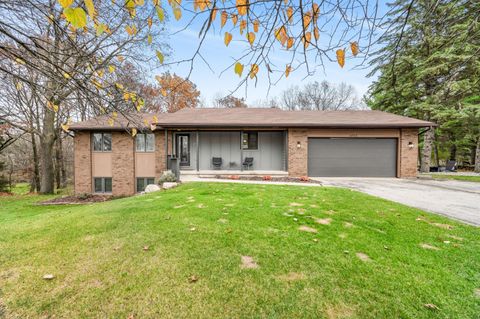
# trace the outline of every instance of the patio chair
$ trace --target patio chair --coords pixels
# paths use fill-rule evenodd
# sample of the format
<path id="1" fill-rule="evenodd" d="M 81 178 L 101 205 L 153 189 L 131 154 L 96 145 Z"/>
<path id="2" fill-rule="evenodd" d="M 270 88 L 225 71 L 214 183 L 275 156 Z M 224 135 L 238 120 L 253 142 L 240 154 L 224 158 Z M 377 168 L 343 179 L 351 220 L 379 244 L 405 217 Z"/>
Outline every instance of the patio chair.
<path id="1" fill-rule="evenodd" d="M 252 157 L 246 157 L 243 162 L 242 165 L 245 169 L 250 170 L 248 169 L 253 168 L 253 164 L 254 158 Z"/>
<path id="2" fill-rule="evenodd" d="M 221 169 L 223 160 L 222 159 L 221 157 L 213 157 L 212 160 L 212 165 L 214 169 Z"/>
<path id="3" fill-rule="evenodd" d="M 457 162 L 453 160 L 448 160 L 446 164 L 446 168 L 445 166 L 446 171 L 452 172 L 456 172 L 457 170 Z"/>

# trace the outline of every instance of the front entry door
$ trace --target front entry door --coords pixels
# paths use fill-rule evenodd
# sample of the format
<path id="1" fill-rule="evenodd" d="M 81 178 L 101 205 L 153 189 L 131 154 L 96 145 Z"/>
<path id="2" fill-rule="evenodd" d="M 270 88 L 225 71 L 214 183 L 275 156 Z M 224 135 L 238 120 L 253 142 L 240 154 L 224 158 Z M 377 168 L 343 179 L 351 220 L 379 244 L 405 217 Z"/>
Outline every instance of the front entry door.
<path id="1" fill-rule="evenodd" d="M 190 166 L 190 145 L 189 134 L 178 134 L 177 137 L 177 154 L 179 161 L 179 165 L 182 166 Z"/>

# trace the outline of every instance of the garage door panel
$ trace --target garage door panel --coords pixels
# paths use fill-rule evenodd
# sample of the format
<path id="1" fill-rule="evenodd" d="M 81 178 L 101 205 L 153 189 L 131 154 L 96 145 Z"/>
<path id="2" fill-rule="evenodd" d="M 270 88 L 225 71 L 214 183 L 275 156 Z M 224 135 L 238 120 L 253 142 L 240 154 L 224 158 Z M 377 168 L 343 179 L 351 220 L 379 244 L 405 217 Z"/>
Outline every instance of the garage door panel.
<path id="1" fill-rule="evenodd" d="M 309 176 L 328 177 L 328 176 L 351 177 L 392 177 L 396 176 L 397 143 L 396 139 L 345 138 L 340 139 L 310 138 L 308 142 L 308 170 Z"/>

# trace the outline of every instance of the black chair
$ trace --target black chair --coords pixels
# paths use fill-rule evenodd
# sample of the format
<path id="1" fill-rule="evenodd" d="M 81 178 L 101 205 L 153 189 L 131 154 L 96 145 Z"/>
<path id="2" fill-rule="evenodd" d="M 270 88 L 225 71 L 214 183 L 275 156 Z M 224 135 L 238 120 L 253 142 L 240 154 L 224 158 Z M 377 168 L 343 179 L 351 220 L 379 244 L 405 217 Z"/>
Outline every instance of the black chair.
<path id="1" fill-rule="evenodd" d="M 254 158 L 252 157 L 246 157 L 244 160 L 244 162 L 242 164 L 243 167 L 248 170 L 251 168 L 253 168 L 253 164 Z"/>
<path id="2" fill-rule="evenodd" d="M 214 168 L 215 169 L 221 169 L 223 160 L 222 159 L 221 157 L 213 157 L 212 160 L 212 165 Z"/>
<path id="3" fill-rule="evenodd" d="M 457 170 L 457 162 L 453 160 L 448 160 L 446 164 L 446 171 L 452 172 L 456 172 Z"/>

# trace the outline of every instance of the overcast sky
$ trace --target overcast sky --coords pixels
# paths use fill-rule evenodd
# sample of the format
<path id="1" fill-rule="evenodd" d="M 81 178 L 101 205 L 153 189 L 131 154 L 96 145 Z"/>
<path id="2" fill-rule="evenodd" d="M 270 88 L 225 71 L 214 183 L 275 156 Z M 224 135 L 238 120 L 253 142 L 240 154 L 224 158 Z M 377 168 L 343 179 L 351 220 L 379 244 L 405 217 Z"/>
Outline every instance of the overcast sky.
<path id="1" fill-rule="evenodd" d="M 232 31 L 228 28 L 230 20 L 222 31 L 219 27 L 219 18 L 217 16 L 216 29 L 210 31 L 203 44 L 201 52 L 211 67 L 207 66 L 205 62 L 198 58 L 194 64 L 193 71 L 190 76 L 190 80 L 196 84 L 201 93 L 206 106 L 210 106 L 214 96 L 220 93 L 224 95 L 228 94 L 238 86 L 240 79 L 234 72 L 233 67 L 228 68 L 249 46 L 244 40 L 246 36 L 240 37 L 238 30 Z M 238 97 L 244 97 L 250 106 L 255 106 L 259 100 L 269 99 L 279 95 L 284 90 L 293 85 L 301 85 L 305 82 L 326 80 L 335 83 L 345 82 L 354 86 L 360 98 L 365 93 L 373 79 L 365 77 L 370 70 L 365 66 L 359 66 L 361 59 L 351 59 L 347 58 L 346 63 L 343 69 L 335 62 L 325 61 L 324 69 L 317 64 L 315 75 L 305 78 L 305 69 L 294 70 L 287 79 L 283 78 L 276 85 L 269 88 L 265 67 L 260 66 L 256 87 L 253 81 L 249 81 L 247 90 L 243 87 L 233 94 Z M 184 29 L 189 17 L 185 14 L 178 23 L 172 17 L 168 23 L 168 33 L 172 34 L 169 41 L 172 51 L 168 61 L 178 61 L 191 58 L 199 43 L 198 32 L 201 26 L 194 24 Z M 280 69 L 290 62 L 285 52 L 279 48 L 270 54 L 270 59 L 277 64 Z M 188 75 L 190 68 L 190 63 L 169 66 L 169 71 L 184 77 Z M 233 34 L 233 40 L 227 48 L 224 43 L 223 35 L 226 30 Z M 314 66 L 314 61 L 309 65 Z M 248 72 L 246 67 L 244 73 Z M 279 72 L 276 77 L 280 76 Z"/>

